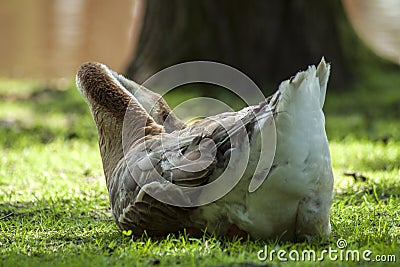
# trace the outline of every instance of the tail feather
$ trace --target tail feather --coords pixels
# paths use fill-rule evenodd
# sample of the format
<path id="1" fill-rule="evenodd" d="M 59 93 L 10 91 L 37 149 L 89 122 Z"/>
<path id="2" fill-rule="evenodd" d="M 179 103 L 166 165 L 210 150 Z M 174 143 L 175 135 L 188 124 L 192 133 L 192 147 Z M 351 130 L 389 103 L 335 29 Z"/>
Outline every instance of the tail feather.
<path id="1" fill-rule="evenodd" d="M 323 107 L 325 99 L 326 94 L 327 86 L 328 81 L 330 72 L 330 64 L 325 62 L 325 61 L 324 57 L 323 57 L 317 68 L 317 72 L 316 75 L 319 80 L 320 90 L 320 104 L 321 108 Z"/>

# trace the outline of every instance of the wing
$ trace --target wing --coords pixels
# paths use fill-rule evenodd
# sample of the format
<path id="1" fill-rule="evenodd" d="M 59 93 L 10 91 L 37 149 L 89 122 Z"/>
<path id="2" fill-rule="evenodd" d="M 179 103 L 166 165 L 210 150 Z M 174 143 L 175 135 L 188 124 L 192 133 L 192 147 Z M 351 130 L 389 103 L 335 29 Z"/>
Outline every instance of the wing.
<path id="1" fill-rule="evenodd" d="M 192 204 L 194 195 L 186 195 L 185 188 L 197 187 L 208 183 L 213 179 L 213 175 L 221 170 L 229 159 L 230 144 L 228 135 L 236 130 L 237 120 L 242 121 L 243 117 L 233 114 L 223 114 L 216 118 L 202 120 L 181 131 L 170 134 L 164 134 L 144 141 L 133 148 L 119 164 L 113 173 L 111 181 L 108 186 L 113 213 L 118 225 L 123 229 L 132 230 L 135 236 L 140 236 L 145 230 L 148 234 L 156 236 L 178 231 L 184 228 L 191 228 L 198 232 L 205 227 L 205 221 L 191 221 L 190 213 L 195 209 Z M 221 121 L 225 123 L 223 128 Z"/>
<path id="2" fill-rule="evenodd" d="M 193 172 L 186 171 L 173 167 L 168 158 L 177 162 L 178 158 L 171 159 L 171 153 L 167 151 L 161 151 L 160 146 L 160 139 L 151 139 L 135 147 L 118 165 L 113 174 L 109 186 L 108 184 L 111 205 L 114 217 L 121 229 L 132 230 L 135 236 L 140 236 L 144 231 L 153 236 L 157 236 L 175 232 L 188 227 L 196 229 L 201 229 L 200 222 L 194 222 L 190 221 L 189 211 L 194 208 L 184 208 L 171 205 L 157 199 L 153 196 L 162 196 L 166 197 L 171 201 L 176 201 L 189 204 L 188 199 L 180 186 L 174 187 L 175 185 L 196 186 L 205 183 L 208 178 L 208 174 L 213 171 L 215 164 L 213 163 L 204 170 Z M 186 154 L 190 157 L 197 153 L 193 151 Z"/>

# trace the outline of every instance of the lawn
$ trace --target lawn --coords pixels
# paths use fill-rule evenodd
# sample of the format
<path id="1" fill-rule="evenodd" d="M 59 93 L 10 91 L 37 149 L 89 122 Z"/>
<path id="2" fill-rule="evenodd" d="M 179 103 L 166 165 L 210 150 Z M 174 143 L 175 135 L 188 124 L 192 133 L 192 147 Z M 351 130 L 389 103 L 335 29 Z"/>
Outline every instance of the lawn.
<path id="1" fill-rule="evenodd" d="M 192 238 L 184 233 L 157 240 L 144 236 L 137 240 L 133 240 L 117 228 L 111 216 L 106 188 L 97 143 L 97 132 L 87 107 L 76 89 L 72 80 L 66 83 L 46 83 L 0 79 L 0 266 L 127 266 L 146 265 L 169 266 L 173 265 L 190 266 L 301 266 L 314 263 L 312 251 L 316 253 L 316 262 L 322 254 L 325 259 L 318 263 L 325 266 L 340 265 L 361 265 L 376 266 L 384 264 L 395 266 L 400 263 L 400 79 L 399 70 L 373 70 L 365 75 L 366 79 L 357 82 L 351 90 L 336 92 L 328 92 L 325 109 L 327 128 L 335 177 L 335 193 L 331 213 L 332 234 L 328 240 L 305 243 L 286 243 L 279 241 L 226 240 L 207 235 L 200 239 Z M 179 101 L 193 96 L 193 92 L 182 92 L 166 97 L 175 106 Z M 303 255 L 312 259 L 304 261 L 293 259 Z M 278 259 L 278 254 L 289 261 L 284 263 Z M 256 256 L 267 257 L 263 262 Z M 360 262 L 356 261 L 357 252 L 360 257 Z M 367 263 L 362 256 L 371 259 Z"/>

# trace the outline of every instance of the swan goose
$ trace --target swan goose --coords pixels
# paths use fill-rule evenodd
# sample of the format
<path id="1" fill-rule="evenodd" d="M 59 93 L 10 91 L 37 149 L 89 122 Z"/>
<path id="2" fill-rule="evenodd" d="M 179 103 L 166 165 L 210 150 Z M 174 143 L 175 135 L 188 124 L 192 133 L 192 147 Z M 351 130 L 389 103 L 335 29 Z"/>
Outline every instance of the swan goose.
<path id="1" fill-rule="evenodd" d="M 200 235 L 205 231 L 222 236 L 250 236 L 256 239 L 279 239 L 296 241 L 317 237 L 327 237 L 331 230 L 329 214 L 332 201 L 333 177 L 324 116 L 322 109 L 324 102 L 331 67 L 322 59 L 318 67 L 312 66 L 281 83 L 276 93 L 258 105 L 247 107 L 237 112 L 227 112 L 203 119 L 188 126 L 176 117 L 162 97 L 111 70 L 105 65 L 94 62 L 85 63 L 79 68 L 76 79 L 78 89 L 89 106 L 98 130 L 99 146 L 113 215 L 118 226 L 124 230 L 131 230 L 134 236 L 141 236 L 145 230 L 149 236 L 161 236 L 186 229 L 190 234 Z M 232 135 L 236 136 L 236 140 L 247 140 L 249 163 L 239 181 L 233 185 L 231 190 L 219 198 L 203 205 L 195 205 L 195 201 L 203 197 L 201 190 L 194 191 L 197 195 L 188 197 L 185 189 L 198 188 L 216 181 L 227 166 L 233 151 L 245 154 L 241 142 L 232 143 Z M 260 157 L 260 143 L 257 138 L 261 130 L 271 124 L 268 116 L 274 119 L 276 131 L 276 146 L 272 164 L 265 179 L 254 192 L 248 192 L 255 166 L 251 163 Z M 188 162 L 194 162 L 200 167 L 194 170 L 182 168 Z M 240 160 L 236 156 L 233 166 L 240 165 Z M 231 171 L 235 172 L 235 167 L 229 167 Z M 155 196 L 163 196 L 162 201 Z"/>

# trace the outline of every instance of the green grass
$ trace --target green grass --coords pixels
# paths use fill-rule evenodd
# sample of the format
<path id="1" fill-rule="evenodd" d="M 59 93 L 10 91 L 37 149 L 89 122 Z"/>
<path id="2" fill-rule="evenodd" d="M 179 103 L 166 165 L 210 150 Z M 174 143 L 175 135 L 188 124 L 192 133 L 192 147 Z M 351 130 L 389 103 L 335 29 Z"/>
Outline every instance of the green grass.
<path id="1" fill-rule="evenodd" d="M 86 105 L 73 84 L 58 86 L 45 86 L 37 82 L 25 82 L 0 79 L 0 266 L 127 266 L 146 265 L 169 266 L 173 265 L 190 266 L 268 266 L 273 265 L 302 266 L 313 261 L 281 263 L 275 255 L 273 263 L 269 259 L 260 263 L 256 254 L 267 246 L 269 250 L 303 251 L 312 249 L 319 253 L 330 248 L 335 250 L 338 239 L 347 240 L 347 250 L 372 251 L 371 260 L 377 255 L 395 255 L 398 264 L 400 259 L 400 78 L 398 70 L 386 73 L 376 70 L 349 92 L 335 93 L 329 92 L 325 108 L 328 134 L 335 177 L 335 194 L 331 212 L 332 234 L 328 240 L 308 243 L 285 243 L 275 239 L 267 242 L 244 240 L 226 240 L 207 235 L 199 240 L 182 234 L 155 240 L 145 236 L 138 240 L 133 240 L 119 231 L 110 215 L 108 197 L 103 175 L 97 143 L 97 132 Z M 183 100 L 194 96 L 192 92 L 182 91 L 167 97 L 174 106 Z M 330 260 L 327 256 L 321 265 L 361 265 L 351 261 Z M 364 179 L 358 179 L 344 175 L 346 171 L 360 172 Z M 367 265 L 381 265 L 381 262 L 371 262 Z M 386 263 L 393 267 L 397 263 Z"/>

